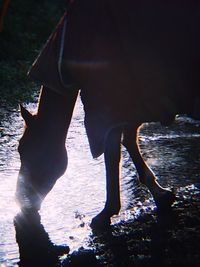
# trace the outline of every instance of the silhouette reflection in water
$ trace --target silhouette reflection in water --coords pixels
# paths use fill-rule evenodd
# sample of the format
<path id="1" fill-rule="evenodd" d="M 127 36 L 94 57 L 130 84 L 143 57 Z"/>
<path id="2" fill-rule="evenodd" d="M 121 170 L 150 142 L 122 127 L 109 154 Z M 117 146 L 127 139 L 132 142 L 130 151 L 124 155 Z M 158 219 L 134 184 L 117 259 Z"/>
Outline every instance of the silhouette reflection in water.
<path id="1" fill-rule="evenodd" d="M 14 218 L 14 224 L 16 232 L 16 240 L 18 244 L 19 248 L 20 260 L 18 264 L 21 267 L 38 267 L 43 266 L 54 267 L 58 264 L 59 260 L 59 256 L 69 253 L 69 246 L 57 246 L 52 243 L 48 235 L 40 221 L 41 219 L 39 213 L 35 211 L 30 211 L 25 213 L 21 212 Z"/>

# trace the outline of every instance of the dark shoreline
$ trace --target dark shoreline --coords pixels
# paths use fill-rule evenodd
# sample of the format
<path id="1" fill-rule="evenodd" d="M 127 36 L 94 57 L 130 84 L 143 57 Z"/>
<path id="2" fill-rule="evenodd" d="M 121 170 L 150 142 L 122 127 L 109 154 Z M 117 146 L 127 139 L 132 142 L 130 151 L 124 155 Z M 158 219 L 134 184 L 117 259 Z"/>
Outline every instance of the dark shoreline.
<path id="1" fill-rule="evenodd" d="M 143 213 L 138 219 L 120 223 L 111 227 L 111 231 L 101 235 L 92 237 L 93 244 L 96 250 L 95 254 L 98 256 L 100 266 L 117 266 L 115 267 L 132 266 L 146 267 L 155 266 L 183 266 L 200 266 L 200 255 L 199 251 L 200 233 L 200 223 L 199 212 L 200 208 L 199 191 L 198 189 L 191 189 L 183 197 L 182 192 L 178 194 L 176 202 L 170 212 L 159 214 L 157 214 L 156 210 Z M 82 265 L 77 265 L 79 256 L 77 252 L 72 260 L 71 264 L 67 264 L 63 266 L 80 266 Z M 95 266 L 88 262 L 85 266 Z M 75 265 L 72 261 L 75 260 Z"/>

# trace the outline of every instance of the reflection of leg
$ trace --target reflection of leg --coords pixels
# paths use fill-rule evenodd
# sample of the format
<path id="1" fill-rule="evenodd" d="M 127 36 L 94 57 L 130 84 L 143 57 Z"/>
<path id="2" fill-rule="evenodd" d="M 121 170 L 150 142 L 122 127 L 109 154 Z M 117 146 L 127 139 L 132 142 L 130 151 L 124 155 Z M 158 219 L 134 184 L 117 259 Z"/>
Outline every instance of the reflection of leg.
<path id="1" fill-rule="evenodd" d="M 16 240 L 18 244 L 19 248 L 20 258 L 19 266 L 24 267 L 28 266 L 30 267 L 35 266 L 39 267 L 40 266 L 47 266 L 51 267 L 55 266 L 58 262 L 59 258 L 58 257 L 69 252 L 69 246 L 56 246 L 50 241 L 49 237 L 40 221 L 40 216 L 38 212 L 28 212 L 26 213 L 20 213 L 14 218 L 14 222 L 16 233 Z"/>
<path id="2" fill-rule="evenodd" d="M 92 227 L 96 227 L 110 224 L 110 219 L 114 214 L 118 214 L 120 210 L 120 199 L 119 176 L 119 167 L 121 152 L 120 148 L 121 138 L 121 131 L 120 127 L 115 129 L 111 130 L 107 138 L 106 142 L 104 155 L 105 159 L 106 173 L 106 190 L 107 194 L 106 199 L 106 203 L 104 208 L 102 212 L 95 217 L 92 222 Z"/>
<path id="3" fill-rule="evenodd" d="M 155 201 L 158 208 L 165 208 L 171 206 L 171 205 L 174 201 L 174 194 L 170 191 L 163 188 L 159 185 L 154 174 L 151 169 L 147 166 L 142 157 L 138 147 L 137 140 L 137 128 L 126 127 L 124 130 L 123 135 L 124 133 L 123 143 L 130 155 L 134 163 L 138 173 L 140 181 L 148 188 L 153 196 Z"/>

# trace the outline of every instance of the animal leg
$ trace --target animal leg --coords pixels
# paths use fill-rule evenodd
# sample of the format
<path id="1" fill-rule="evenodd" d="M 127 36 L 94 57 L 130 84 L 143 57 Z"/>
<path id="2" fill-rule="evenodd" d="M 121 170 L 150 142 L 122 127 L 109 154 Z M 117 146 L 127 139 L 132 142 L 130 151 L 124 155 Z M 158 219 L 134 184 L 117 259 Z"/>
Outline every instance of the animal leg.
<path id="1" fill-rule="evenodd" d="M 137 127 L 133 128 L 129 127 L 126 127 L 123 132 L 123 145 L 125 146 L 131 157 L 139 175 L 139 178 L 142 184 L 144 184 L 148 188 L 152 195 L 155 201 L 156 205 L 159 210 L 163 210 L 170 207 L 173 203 L 175 199 L 175 196 L 171 191 L 160 186 L 153 172 L 146 164 L 143 159 L 138 147 L 137 138 L 138 138 L 137 133 Z"/>
<path id="2" fill-rule="evenodd" d="M 110 218 L 114 215 L 119 213 L 121 206 L 120 201 L 120 197 L 119 174 L 119 166 L 121 155 L 121 136 L 122 132 L 120 128 L 116 128 L 112 130 L 111 131 L 108 136 L 106 142 L 104 155 L 105 159 L 106 175 L 106 201 L 104 209 L 94 218 L 93 219 L 91 224 L 92 228 L 104 228 L 110 225 Z"/>

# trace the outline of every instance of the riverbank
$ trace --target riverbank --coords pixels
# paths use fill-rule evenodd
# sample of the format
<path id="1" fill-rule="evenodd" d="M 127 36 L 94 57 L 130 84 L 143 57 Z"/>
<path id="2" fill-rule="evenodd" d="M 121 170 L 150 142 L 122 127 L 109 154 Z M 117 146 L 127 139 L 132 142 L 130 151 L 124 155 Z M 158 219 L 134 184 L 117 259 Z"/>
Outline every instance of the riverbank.
<path id="1" fill-rule="evenodd" d="M 83 266 L 91 266 L 122 267 L 135 266 L 139 267 L 162 266 L 170 267 L 175 266 L 200 266 L 200 255 L 199 251 L 200 235 L 200 223 L 199 212 L 200 208 L 199 189 L 190 186 L 177 193 L 177 200 L 170 213 L 157 214 L 155 209 L 143 212 L 138 218 L 124 222 L 111 226 L 110 231 L 100 234 L 91 236 L 91 244 L 94 249 L 93 252 L 82 249 L 78 252 L 69 255 L 67 260 L 65 260 L 62 266 L 66 267 Z"/>

